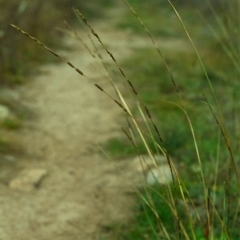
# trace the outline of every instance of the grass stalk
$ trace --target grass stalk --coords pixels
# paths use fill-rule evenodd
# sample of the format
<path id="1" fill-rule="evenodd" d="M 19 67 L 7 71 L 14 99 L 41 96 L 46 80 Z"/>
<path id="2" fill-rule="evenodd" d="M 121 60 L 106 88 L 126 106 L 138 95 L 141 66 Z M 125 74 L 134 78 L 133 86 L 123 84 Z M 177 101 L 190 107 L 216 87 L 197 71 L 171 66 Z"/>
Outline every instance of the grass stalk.
<path id="1" fill-rule="evenodd" d="M 219 126 L 221 127 L 223 135 L 227 148 L 229 152 L 232 164 L 237 178 L 239 187 L 240 187 L 240 179 L 238 171 L 234 157 L 230 142 L 227 132 L 222 114 L 216 95 L 211 82 L 209 78 L 206 70 L 202 60 L 194 43 L 188 31 L 187 30 L 185 25 L 181 17 L 176 9 L 173 5 L 170 0 L 168 0 L 169 3 L 179 20 L 193 48 L 196 54 L 201 66 L 206 78 L 208 83 L 217 108 L 220 119 L 220 124 Z"/>

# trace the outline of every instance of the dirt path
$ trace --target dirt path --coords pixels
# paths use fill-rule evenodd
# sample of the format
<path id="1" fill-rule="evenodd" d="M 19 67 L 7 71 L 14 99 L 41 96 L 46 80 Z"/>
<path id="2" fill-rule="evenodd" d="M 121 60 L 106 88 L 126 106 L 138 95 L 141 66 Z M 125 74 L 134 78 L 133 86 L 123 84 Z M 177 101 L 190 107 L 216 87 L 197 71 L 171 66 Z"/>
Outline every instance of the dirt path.
<path id="1" fill-rule="evenodd" d="M 25 191 L 24 186 L 18 183 L 11 188 L 6 184 L 0 184 L 0 240 L 21 240 L 32 239 L 43 240 L 103 239 L 107 238 L 106 226 L 115 222 L 126 220 L 129 216 L 132 203 L 132 196 L 128 192 L 133 190 L 118 170 L 115 163 L 107 160 L 95 144 L 106 140 L 113 136 L 119 135 L 121 123 L 121 110 L 103 94 L 89 82 L 64 64 L 43 66 L 44 74 L 35 78 L 35 80 L 21 89 L 22 103 L 34 113 L 34 117 L 28 120 L 18 136 L 19 141 L 24 147 L 26 152 L 22 158 L 17 158 L 12 167 L 8 183 L 13 179 L 17 177 L 21 170 L 29 171 L 40 168 L 48 172 L 37 189 Z M 107 91 L 114 95 L 112 88 L 101 75 L 102 71 L 80 43 L 72 39 L 65 40 L 75 51 L 68 53 L 68 59 L 82 70 L 86 75 L 90 76 Z M 117 57 L 129 55 L 129 48 L 125 47 L 129 39 L 126 34 L 110 28 L 104 28 L 102 24 L 96 24 L 95 28 L 99 30 L 102 37 Z"/>

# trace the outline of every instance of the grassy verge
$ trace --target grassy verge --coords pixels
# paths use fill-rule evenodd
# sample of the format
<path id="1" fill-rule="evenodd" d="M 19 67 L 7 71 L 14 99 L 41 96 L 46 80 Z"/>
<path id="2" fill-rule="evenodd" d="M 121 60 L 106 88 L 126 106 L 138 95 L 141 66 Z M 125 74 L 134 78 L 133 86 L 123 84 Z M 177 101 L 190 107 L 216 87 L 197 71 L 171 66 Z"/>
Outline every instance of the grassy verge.
<path id="1" fill-rule="evenodd" d="M 122 66 L 138 93 L 141 100 L 147 105 L 164 141 L 155 140 L 157 144 L 161 145 L 168 154 L 175 159 L 176 164 L 183 166 L 183 171 L 179 172 L 184 193 L 176 195 L 174 188 L 166 190 L 161 186 L 156 189 L 147 188 L 142 190 L 140 195 L 143 200 L 132 225 L 123 233 L 118 233 L 119 239 L 238 239 L 239 209 L 238 198 L 239 194 L 238 177 L 234 173 L 234 164 L 239 165 L 238 144 L 239 135 L 238 118 L 239 105 L 237 100 L 239 95 L 239 48 L 229 31 L 225 36 L 218 32 L 220 44 L 210 36 L 211 32 L 206 30 L 199 22 L 199 17 L 191 18 L 199 10 L 188 8 L 179 10 L 184 21 L 184 25 L 193 36 L 206 69 L 210 82 L 214 89 L 213 94 L 197 56 L 189 43 L 189 51 L 184 47 L 179 49 L 174 47 L 175 40 L 184 38 L 184 31 L 174 18 L 169 7 L 156 8 L 156 1 L 153 5 L 133 2 L 137 13 L 144 21 L 156 38 L 163 37 L 168 41 L 172 41 L 172 49 L 161 49 L 164 54 L 164 59 L 170 68 L 181 96 L 179 99 L 176 89 L 169 78 L 169 72 L 151 45 L 145 49 L 137 49 L 134 57 L 125 61 Z M 121 22 L 118 27 L 131 29 L 138 34 L 143 34 L 144 30 L 133 16 L 127 16 L 125 22 Z M 119 156 L 123 145 L 115 140 L 108 142 L 109 151 Z M 216 31 L 221 30 L 212 17 L 207 19 Z M 222 10 L 214 15 L 218 20 L 225 15 Z M 230 22 L 238 29 L 240 24 L 235 21 Z M 147 153 L 147 149 L 142 150 L 141 144 L 138 153 Z M 141 122 L 141 115 L 135 114 L 136 118 Z M 185 115 L 191 120 L 191 129 Z M 221 110 L 219 111 L 215 101 L 214 95 Z M 235 156 L 229 156 L 229 147 L 232 152 Z M 116 145 L 121 146 L 117 154 Z M 231 147 L 226 143 L 226 139 L 231 143 Z M 196 155 L 196 149 L 200 153 L 200 157 Z M 158 139 L 156 131 L 153 138 Z M 181 191 L 182 187 L 178 185 L 177 189 Z M 171 204 L 171 199 L 175 199 L 175 203 Z M 188 206 L 188 202 L 192 202 L 190 209 Z M 208 202 L 209 208 L 204 204 Z M 125 149 L 131 149 L 127 145 Z M 225 25 L 220 26 L 225 29 Z"/>

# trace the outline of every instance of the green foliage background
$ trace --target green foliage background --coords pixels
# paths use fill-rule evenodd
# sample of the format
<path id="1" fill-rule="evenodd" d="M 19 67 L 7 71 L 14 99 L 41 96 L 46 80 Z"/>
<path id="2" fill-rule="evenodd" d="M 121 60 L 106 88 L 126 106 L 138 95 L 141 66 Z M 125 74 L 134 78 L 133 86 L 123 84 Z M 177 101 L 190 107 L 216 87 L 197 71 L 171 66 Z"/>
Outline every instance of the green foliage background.
<path id="1" fill-rule="evenodd" d="M 104 0 L 96 1 L 92 0 L 88 1 L 60 0 L 56 1 L 40 0 L 8 0 L 10 1 L 0 0 L 0 70 L 1 76 L 0 81 L 0 85 L 6 85 L 10 86 L 24 82 L 28 76 L 34 73 L 36 65 L 40 63 L 45 63 L 50 61 L 54 61 L 54 58 L 48 54 L 42 53 L 42 51 L 35 43 L 31 41 L 11 27 L 10 23 L 18 26 L 51 47 L 61 47 L 61 39 L 63 36 L 60 32 L 56 31 L 56 27 L 64 27 L 63 20 L 65 19 L 69 22 L 73 23 L 76 22 L 76 18 L 72 10 L 73 7 L 79 9 L 89 18 L 95 18 L 100 17 L 103 11 L 104 7 L 108 6 L 112 2 L 109 0 Z"/>

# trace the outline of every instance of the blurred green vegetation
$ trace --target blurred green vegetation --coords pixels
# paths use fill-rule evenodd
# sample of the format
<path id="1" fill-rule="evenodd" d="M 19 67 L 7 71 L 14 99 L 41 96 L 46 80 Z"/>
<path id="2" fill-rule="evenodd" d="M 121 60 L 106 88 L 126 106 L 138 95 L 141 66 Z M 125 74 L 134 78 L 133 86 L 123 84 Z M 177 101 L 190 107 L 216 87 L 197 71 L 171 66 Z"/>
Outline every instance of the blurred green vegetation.
<path id="1" fill-rule="evenodd" d="M 214 186 L 215 180 L 218 186 L 216 191 L 212 190 L 213 198 L 217 200 L 217 208 L 222 219 L 226 217 L 223 208 L 223 203 L 226 199 L 226 189 L 223 189 L 229 175 L 229 152 L 221 134 L 215 118 L 208 105 L 209 103 L 216 115 L 217 109 L 208 83 L 195 53 L 192 48 L 180 23 L 167 1 L 145 1 L 129 0 L 131 4 L 157 42 L 160 42 L 159 46 L 165 59 L 169 66 L 181 95 L 195 132 L 203 168 L 203 172 L 207 186 Z M 239 16 L 240 8 L 239 1 L 203 1 L 173 0 L 172 2 L 178 11 L 200 54 L 215 92 L 225 123 L 235 160 L 239 164 L 240 157 L 238 153 L 240 136 L 239 121 L 240 106 L 239 102 L 240 92 L 240 56 L 239 39 L 240 33 Z M 181 103 L 175 88 L 165 67 L 155 48 L 150 43 L 148 48 L 138 48 L 136 43 L 134 55 L 120 64 L 133 84 L 143 102 L 149 109 L 163 139 L 164 143 L 160 143 L 175 160 L 176 165 L 184 168 L 182 179 L 186 185 L 190 197 L 200 205 L 204 202 L 202 194 L 204 190 L 200 177 L 200 172 L 194 167 L 198 165 L 194 142 L 187 119 L 181 107 Z M 140 208 L 136 210 L 136 217 L 130 225 L 122 227 L 122 231 L 118 232 L 119 239 L 163 239 L 158 231 L 159 227 L 154 214 L 144 200 Z M 163 219 L 164 226 L 173 234 L 176 229 L 171 218 L 172 214 L 168 206 L 160 196 L 163 190 L 159 189 L 153 192 L 149 189 L 147 195 L 150 194 L 149 203 L 154 205 L 156 210 Z M 236 213 L 239 190 L 234 177 L 228 190 L 229 198 L 234 195 L 229 208 L 229 220 L 234 227 L 228 230 L 232 240 L 239 239 L 238 225 L 240 220 L 239 212 Z M 117 26 L 126 29 L 130 29 L 136 34 L 147 35 L 137 20 L 129 11 L 123 19 Z M 115 157 L 123 152 L 132 156 L 133 152 L 127 149 L 134 150 L 132 144 L 126 145 L 127 137 L 122 144 L 113 139 L 108 142 L 109 150 Z M 228 239 L 219 228 L 219 224 L 215 221 L 216 225 L 212 226 L 215 231 L 214 239 Z M 206 239 L 203 233 L 204 226 L 194 229 L 197 240 Z M 132 109 L 137 119 L 141 121 L 136 109 Z M 139 152 L 146 153 L 142 147 L 140 143 Z M 144 188 L 141 195 L 147 198 Z M 169 46 L 162 44 L 163 40 L 167 41 Z M 178 41 L 182 41 L 182 46 L 178 45 Z M 182 219 L 187 217 L 183 212 Z M 178 239 L 175 234 L 172 239 Z M 152 140 L 147 138 L 150 144 Z M 155 139 L 159 138 L 154 134 Z M 234 214 L 236 218 L 233 222 Z M 125 146 L 127 150 L 123 150 Z"/>
<path id="2" fill-rule="evenodd" d="M 18 26 L 33 36 L 37 38 L 52 48 L 65 47 L 61 41 L 63 35 L 59 32 L 55 30 L 57 27 L 64 28 L 63 20 L 65 19 L 69 22 L 73 24 L 77 22 L 76 16 L 73 14 L 72 8 L 80 9 L 88 18 L 95 19 L 103 16 L 104 8 L 110 6 L 112 1 L 108 0 L 93 1 L 95 0 L 85 1 L 61 0 L 57 1 L 35 0 L 23 0 L 19 1 L 13 0 L 6 1 L 0 0 L 0 57 L 0 71 L 1 75 L 0 82 L 0 86 L 6 85 L 11 86 L 24 83 L 28 77 L 35 73 L 39 64 L 57 61 L 54 57 L 44 52 L 41 48 L 11 27 L 9 24 L 13 24 Z"/>
<path id="3" fill-rule="evenodd" d="M 191 35 L 195 41 L 195 39 L 205 41 L 207 39 L 212 37 L 213 31 L 218 36 L 218 40 L 221 44 L 220 48 L 223 48 L 231 54 L 239 56 L 239 49 L 238 47 L 240 31 L 239 22 L 239 1 L 235 0 L 230 1 L 224 0 L 206 0 L 202 1 L 198 0 L 171 0 L 172 4 L 174 5 L 181 16 L 187 29 L 191 28 Z M 148 1 L 140 0 L 129 0 L 129 2 L 150 32 L 155 36 L 168 37 L 185 38 L 185 34 L 176 16 L 168 2 L 164 0 L 152 0 Z M 142 27 L 130 11 L 125 13 L 122 21 L 118 23 L 118 27 L 128 29 L 130 29 L 136 33 L 145 35 L 146 34 Z M 233 53 L 237 50 L 237 54 Z M 209 28 L 211 25 L 211 31 Z"/>
<path id="4" fill-rule="evenodd" d="M 160 37 L 170 44 L 170 48 L 159 45 L 165 59 L 169 66 L 182 96 L 185 106 L 192 121 L 203 162 L 210 162 L 217 156 L 217 149 L 221 147 L 221 160 L 228 158 L 228 151 L 223 141 L 219 141 L 219 130 L 216 121 L 207 104 L 203 94 L 207 97 L 209 104 L 215 104 L 206 78 L 197 57 L 184 33 L 183 29 L 177 18 L 172 21 L 174 12 L 166 2 L 153 1 L 149 2 L 132 0 L 130 2 L 144 22 L 155 33 L 154 29 L 166 32 L 169 28 L 173 33 L 168 35 L 161 33 L 156 35 L 156 40 Z M 232 11 L 234 5 L 225 2 L 212 1 L 211 4 L 216 7 L 218 15 L 213 14 L 204 21 L 200 20 L 201 14 L 194 14 L 202 10 L 202 16 L 207 16 L 206 13 L 209 6 L 196 1 L 189 5 L 178 6 L 178 1 L 172 1 L 183 15 L 186 26 L 196 45 L 202 58 L 220 106 L 234 151 L 238 149 L 239 130 L 237 121 L 240 108 L 239 101 L 240 92 L 239 73 L 240 69 L 239 64 L 240 57 L 238 45 L 231 43 L 232 39 L 230 32 L 227 36 L 222 33 L 216 18 L 222 18 L 223 25 L 226 14 L 223 10 L 224 5 L 226 11 Z M 168 151 L 170 155 L 188 164 L 196 159 L 193 138 L 186 117 L 181 109 L 181 103 L 167 71 L 162 61 L 153 46 L 149 45 L 149 48 L 138 48 L 136 43 L 135 53 L 133 57 L 123 61 L 122 66 L 138 92 L 141 100 L 147 105 L 164 140 L 164 146 Z M 238 57 L 238 66 L 227 56 L 222 44 L 215 37 L 210 27 L 218 30 L 222 40 L 225 39 L 235 50 L 234 54 Z M 128 12 L 127 17 L 120 21 L 118 26 L 125 24 L 137 31 L 146 34 L 136 19 Z M 124 146 L 119 147 L 115 140 L 111 140 L 108 144 L 116 157 L 118 148 L 121 157 L 124 151 L 132 155 L 133 148 L 130 143 L 126 150 L 122 150 Z M 236 30 L 238 26 L 236 21 L 231 21 Z M 139 146 L 140 153 L 144 153 L 144 147 Z M 182 46 L 175 44 L 179 40 L 183 41 Z M 205 164 L 206 172 L 209 168 L 208 164 Z M 205 29 L 203 32 L 198 29 Z M 140 28 L 135 29 L 135 25 Z M 212 108 L 216 113 L 216 108 Z M 187 3 L 190 1 L 182 1 Z"/>
<path id="5" fill-rule="evenodd" d="M 169 234 L 169 239 L 187 239 L 182 234 L 177 232 L 176 221 L 173 216 L 169 202 L 165 201 L 168 197 L 166 191 L 167 186 L 156 186 L 153 188 L 148 188 L 142 191 L 139 204 L 135 208 L 136 213 L 129 224 L 123 224 L 115 228 L 116 234 L 118 240 L 140 240 L 145 239 L 149 240 L 166 239 L 162 225 Z M 195 210 L 190 205 L 188 210 L 193 212 L 197 209 L 200 219 L 199 220 L 196 216 L 192 218 L 192 222 L 190 224 L 180 193 L 174 190 L 174 186 L 170 186 L 172 189 L 174 199 L 178 199 L 178 213 L 182 224 L 185 228 L 188 235 L 189 239 L 204 240 L 206 239 L 204 233 L 205 221 L 202 217 L 204 216 L 204 205 L 198 205 Z M 191 188 L 188 190 L 192 201 L 199 201 L 198 190 L 203 186 L 199 182 L 198 185 L 190 184 Z M 216 227 L 213 240 L 227 240 L 228 238 L 225 234 L 221 234 L 222 230 Z M 231 240 L 239 240 L 240 234 L 237 228 L 231 232 Z M 220 189 L 212 194 L 219 198 L 224 194 L 223 189 Z M 191 224 L 195 225 L 194 232 L 191 232 L 190 228 Z M 224 214 L 220 210 L 220 215 Z M 156 218 L 156 214 L 158 214 L 158 218 Z M 151 210 L 154 209 L 154 212 Z"/>
<path id="6" fill-rule="evenodd" d="M 139 154 L 146 154 L 147 152 L 145 147 L 143 143 L 139 141 L 138 143 L 137 141 L 137 145 L 136 147 L 129 141 L 125 141 L 127 140 L 123 138 L 121 139 L 117 138 L 113 138 L 102 145 L 104 145 L 103 147 L 109 150 L 110 156 L 112 158 L 116 159 L 120 159 L 125 158 L 131 156 L 136 156 L 136 152 Z M 149 142 L 149 147 L 153 152 L 155 148 L 155 147 L 153 143 L 151 142 Z"/>
<path id="7" fill-rule="evenodd" d="M 5 120 L 2 124 L 2 127 L 6 128 L 4 129 L 12 130 L 16 130 L 20 128 L 21 126 L 21 121 L 19 119 L 15 118 L 11 117 L 13 118 L 9 118 Z"/>
<path id="8" fill-rule="evenodd" d="M 147 105 L 164 140 L 164 146 L 168 151 L 170 155 L 187 164 L 196 161 L 196 155 L 193 140 L 187 120 L 183 112 L 180 107 L 181 104 L 175 89 L 163 64 L 153 49 L 136 49 L 136 53 L 132 58 L 125 60 L 122 66 L 127 71 L 127 75 L 136 88 L 142 101 Z M 202 94 L 205 93 L 211 103 L 213 102 L 212 98 L 209 92 L 209 86 L 202 72 L 194 52 L 190 51 L 179 51 L 173 47 L 168 54 L 166 51 L 167 61 L 170 65 L 177 84 L 183 98 L 185 106 L 192 121 L 199 146 L 201 156 L 204 163 L 210 162 L 215 157 L 218 147 L 221 147 L 221 160 L 228 158 L 228 152 L 226 147 L 223 142 L 219 143 L 218 138 L 219 131 L 216 122 L 209 109 Z M 239 138 L 239 131 L 234 123 L 240 107 L 236 99 L 239 95 L 239 83 L 236 77 L 236 72 L 232 70 L 233 66 L 223 54 L 217 53 L 209 49 L 203 56 L 206 61 L 206 66 L 224 116 L 230 133 L 230 137 L 236 144 L 238 143 L 234 140 Z M 134 148 L 129 141 L 129 146 L 122 146 L 119 142 L 116 145 L 116 140 L 111 140 L 107 145 L 114 156 L 122 156 L 123 153 L 133 154 Z M 139 146 L 139 152 L 146 153 L 143 146 Z M 205 163 L 206 170 L 209 169 L 209 165 Z M 237 150 L 238 144 L 234 148 Z M 215 57 L 216 53 L 219 57 Z"/>

